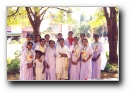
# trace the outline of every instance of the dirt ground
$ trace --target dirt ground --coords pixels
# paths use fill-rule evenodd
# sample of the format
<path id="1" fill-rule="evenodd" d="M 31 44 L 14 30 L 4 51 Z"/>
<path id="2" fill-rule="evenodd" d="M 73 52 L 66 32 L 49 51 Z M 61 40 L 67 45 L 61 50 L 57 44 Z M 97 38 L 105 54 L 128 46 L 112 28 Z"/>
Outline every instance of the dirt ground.
<path id="1" fill-rule="evenodd" d="M 101 75 L 101 79 L 107 79 L 114 78 L 118 78 L 118 73 L 112 73 L 102 72 Z M 19 80 L 19 74 L 11 75 L 13 74 L 8 74 L 7 79 L 8 80 Z"/>

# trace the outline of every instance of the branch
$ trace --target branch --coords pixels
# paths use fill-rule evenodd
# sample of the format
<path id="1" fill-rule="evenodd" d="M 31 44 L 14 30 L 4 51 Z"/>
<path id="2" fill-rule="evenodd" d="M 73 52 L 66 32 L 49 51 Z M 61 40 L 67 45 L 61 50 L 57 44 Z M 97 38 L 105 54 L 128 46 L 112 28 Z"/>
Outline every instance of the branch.
<path id="1" fill-rule="evenodd" d="M 49 12 L 51 17 L 52 17 L 52 15 L 50 11 L 47 10 L 47 12 Z M 42 16 L 41 21 L 45 19 L 47 19 L 43 17 L 45 16 Z"/>
<path id="2" fill-rule="evenodd" d="M 27 12 L 27 15 L 32 26 L 33 28 L 34 26 L 34 22 L 30 14 L 29 7 L 25 7 Z"/>
<path id="3" fill-rule="evenodd" d="M 49 12 L 51 17 L 52 17 L 52 13 L 50 11 L 46 11 Z"/>
<path id="4" fill-rule="evenodd" d="M 19 10 L 19 7 L 17 7 L 17 11 L 16 9 L 15 13 L 12 14 L 7 16 L 8 17 L 14 16 Z"/>
<path id="5" fill-rule="evenodd" d="M 107 20 L 109 19 L 109 17 L 106 7 L 103 7 L 104 13 Z"/>
<path id="6" fill-rule="evenodd" d="M 30 6 L 29 8 L 30 12 L 34 17 L 34 14 Z"/>
<path id="7" fill-rule="evenodd" d="M 66 10 L 61 8 L 55 7 L 51 7 L 53 8 L 64 11 L 68 13 L 72 13 L 68 10 Z"/>
<path id="8" fill-rule="evenodd" d="M 46 8 L 40 15 L 41 16 L 45 14 L 46 12 L 50 7 Z"/>
<path id="9" fill-rule="evenodd" d="M 40 12 L 44 7 L 40 7 L 42 8 L 38 11 Z"/>

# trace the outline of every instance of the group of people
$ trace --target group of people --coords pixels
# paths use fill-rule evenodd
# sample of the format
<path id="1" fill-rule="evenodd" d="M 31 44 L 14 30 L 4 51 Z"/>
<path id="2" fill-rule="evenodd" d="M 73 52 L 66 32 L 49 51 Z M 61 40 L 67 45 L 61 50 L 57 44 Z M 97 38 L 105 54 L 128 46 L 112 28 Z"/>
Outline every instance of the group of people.
<path id="1" fill-rule="evenodd" d="M 56 42 L 52 40 L 50 40 L 50 35 L 46 34 L 42 39 L 40 35 L 35 36 L 37 37 L 36 38 L 35 42 L 31 42 L 31 35 L 27 35 L 27 41 L 23 44 L 22 49 L 22 55 L 20 65 L 20 80 L 85 80 L 100 79 L 100 75 L 101 59 L 101 54 L 103 51 L 103 46 L 101 42 L 99 40 L 99 36 L 96 34 L 94 34 L 94 42 L 91 44 L 89 44 L 87 38 L 86 40 L 85 35 L 84 33 L 80 34 L 80 39 L 77 37 L 73 37 L 73 33 L 74 32 L 70 31 L 68 33 L 68 38 L 66 39 L 62 38 L 62 34 L 60 33 L 58 33 L 58 39 Z"/>

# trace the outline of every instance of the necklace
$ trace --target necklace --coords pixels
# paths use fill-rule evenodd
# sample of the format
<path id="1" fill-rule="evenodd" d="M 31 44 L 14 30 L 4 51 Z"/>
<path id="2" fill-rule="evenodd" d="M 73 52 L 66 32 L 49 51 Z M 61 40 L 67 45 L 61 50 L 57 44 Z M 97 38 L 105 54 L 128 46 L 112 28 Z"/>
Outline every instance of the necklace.
<path id="1" fill-rule="evenodd" d="M 27 53 L 26 58 L 27 56 L 27 61 L 30 62 L 31 62 L 32 58 L 33 58 L 33 54 L 32 50 L 30 50 L 26 49 Z"/>

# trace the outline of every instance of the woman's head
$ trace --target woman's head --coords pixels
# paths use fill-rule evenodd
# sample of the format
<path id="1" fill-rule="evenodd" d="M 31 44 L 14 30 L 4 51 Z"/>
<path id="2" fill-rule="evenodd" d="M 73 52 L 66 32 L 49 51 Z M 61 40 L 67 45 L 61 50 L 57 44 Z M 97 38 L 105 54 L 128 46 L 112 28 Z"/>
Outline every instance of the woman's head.
<path id="1" fill-rule="evenodd" d="M 62 33 L 58 33 L 58 39 L 61 38 L 62 38 Z"/>
<path id="2" fill-rule="evenodd" d="M 84 33 L 80 34 L 81 41 L 82 40 L 85 38 L 85 34 Z"/>
<path id="3" fill-rule="evenodd" d="M 46 34 L 45 37 L 46 41 L 49 41 L 50 37 L 50 35 Z"/>
<path id="4" fill-rule="evenodd" d="M 27 47 L 30 51 L 32 49 L 33 43 L 32 42 L 28 42 L 27 45 Z"/>
<path id="5" fill-rule="evenodd" d="M 30 42 L 32 38 L 31 35 L 28 34 L 26 37 L 27 41 Z"/>
<path id="6" fill-rule="evenodd" d="M 41 38 L 41 36 L 40 35 L 36 35 L 36 38 L 35 43 L 40 42 Z"/>
<path id="7" fill-rule="evenodd" d="M 99 38 L 99 35 L 95 34 L 94 35 L 95 42 L 98 42 Z"/>
<path id="8" fill-rule="evenodd" d="M 35 50 L 36 56 L 38 58 L 40 58 L 42 56 L 42 52 L 38 50 Z"/>
<path id="9" fill-rule="evenodd" d="M 83 39 L 82 42 L 83 46 L 87 46 L 88 42 L 88 40 L 87 39 Z"/>
<path id="10" fill-rule="evenodd" d="M 74 37 L 74 43 L 77 44 L 78 44 L 78 39 L 79 41 L 78 37 Z"/>
<path id="11" fill-rule="evenodd" d="M 64 38 L 60 38 L 59 41 L 60 45 L 64 45 Z"/>
<path id="12" fill-rule="evenodd" d="M 40 41 L 40 45 L 43 46 L 44 46 L 46 41 L 43 37 Z"/>
<path id="13" fill-rule="evenodd" d="M 55 43 L 53 40 L 50 40 L 49 43 L 50 47 L 54 47 Z"/>
<path id="14" fill-rule="evenodd" d="M 68 35 L 70 38 L 73 37 L 73 33 L 74 32 L 70 31 L 69 30 Z"/>

